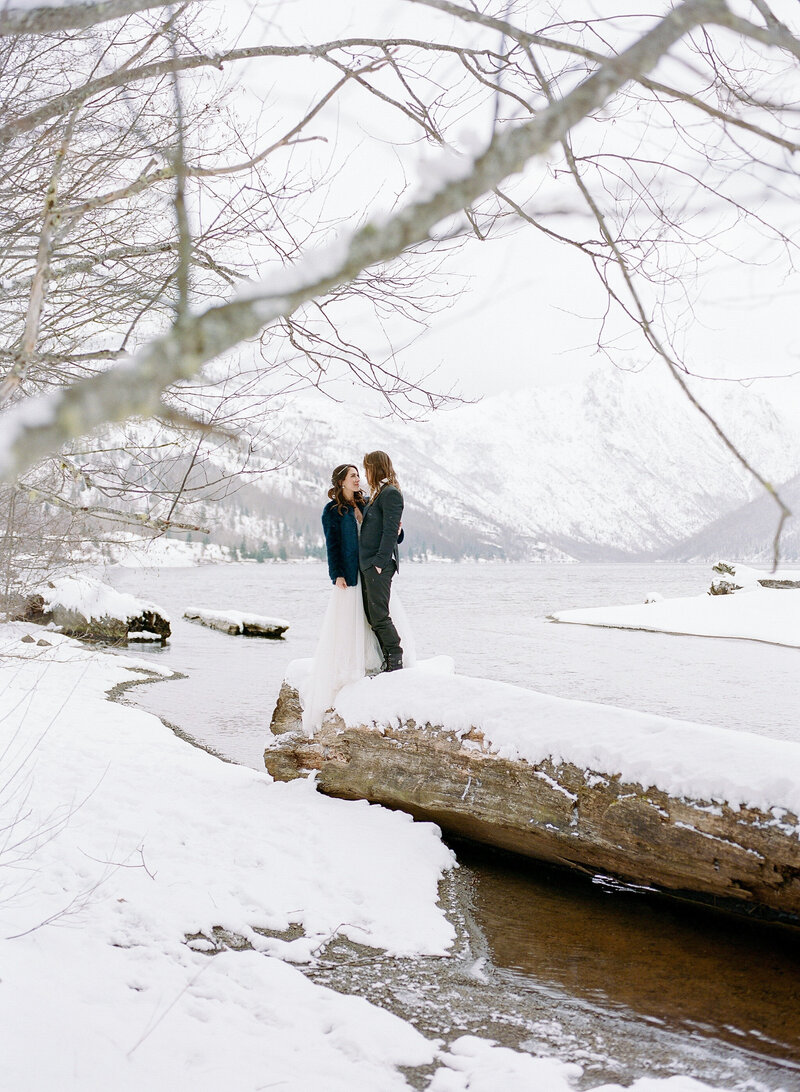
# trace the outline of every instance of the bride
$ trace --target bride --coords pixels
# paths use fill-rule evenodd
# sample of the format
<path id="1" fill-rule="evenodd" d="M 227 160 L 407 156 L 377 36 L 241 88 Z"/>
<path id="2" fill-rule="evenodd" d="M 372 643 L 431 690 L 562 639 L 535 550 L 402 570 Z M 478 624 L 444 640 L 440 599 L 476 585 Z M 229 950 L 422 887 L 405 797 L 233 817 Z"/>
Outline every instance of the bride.
<path id="1" fill-rule="evenodd" d="M 311 672 L 301 690 L 304 729 L 310 737 L 320 726 L 325 711 L 332 707 L 336 695 L 342 687 L 382 668 L 382 656 L 379 644 L 366 618 L 359 580 L 359 538 L 363 514 L 368 502 L 362 493 L 358 468 L 352 464 L 341 464 L 334 469 L 328 494 L 329 500 L 322 513 L 322 522 L 325 535 L 329 576 L 334 585 L 324 618 Z M 406 667 L 413 663 L 413 644 L 402 608 L 395 594 L 392 598 L 392 612 L 403 639 Z"/>

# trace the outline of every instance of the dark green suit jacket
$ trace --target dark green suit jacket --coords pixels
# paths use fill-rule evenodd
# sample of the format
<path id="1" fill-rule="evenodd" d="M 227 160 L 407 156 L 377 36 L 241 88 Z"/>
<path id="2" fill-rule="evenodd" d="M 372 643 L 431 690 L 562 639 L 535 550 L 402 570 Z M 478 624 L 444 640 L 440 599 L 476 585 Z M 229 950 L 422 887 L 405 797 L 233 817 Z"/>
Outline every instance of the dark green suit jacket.
<path id="1" fill-rule="evenodd" d="M 364 510 L 359 543 L 359 567 L 363 571 L 373 566 L 384 570 L 393 559 L 399 569 L 398 540 L 401 536 L 400 527 L 404 504 L 401 492 L 395 486 L 388 484 L 381 488 Z"/>

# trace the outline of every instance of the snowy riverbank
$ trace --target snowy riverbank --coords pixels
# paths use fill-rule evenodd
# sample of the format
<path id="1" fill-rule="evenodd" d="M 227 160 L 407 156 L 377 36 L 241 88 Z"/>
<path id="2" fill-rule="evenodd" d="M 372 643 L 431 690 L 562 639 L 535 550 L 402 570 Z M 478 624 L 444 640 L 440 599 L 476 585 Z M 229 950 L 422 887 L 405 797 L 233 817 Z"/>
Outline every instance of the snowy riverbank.
<path id="1" fill-rule="evenodd" d="M 671 599 L 654 596 L 644 603 L 559 611 L 550 615 L 551 621 L 698 636 L 746 639 L 800 648 L 800 588 L 762 588 L 757 579 L 799 580 L 800 573 L 794 570 L 772 573 L 738 565 L 735 569 L 736 577 L 725 578 L 740 586 L 740 590 L 728 595 L 702 595 Z"/>
<path id="2" fill-rule="evenodd" d="M 453 939 L 453 929 L 437 902 L 437 882 L 454 861 L 434 827 L 378 807 L 323 798 L 309 781 L 274 784 L 267 775 L 222 762 L 178 740 L 151 715 L 105 700 L 108 689 L 135 677 L 136 661 L 82 648 L 72 640 L 45 633 L 50 647 L 21 642 L 31 627 L 15 623 L 0 628 L 0 726 L 2 841 L 0 845 L 0 1038 L 4 1081 L 17 1092 L 171 1089 L 246 1092 L 271 1085 L 292 1090 L 391 1092 L 412 1087 L 398 1067 L 426 1066 L 429 1092 L 510 1092 L 537 1087 L 559 1092 L 573 1088 L 579 1067 L 514 1052 L 468 1036 L 445 1044 L 424 1038 L 411 1025 L 365 1001 L 316 986 L 291 964 L 310 961 L 338 934 L 389 953 L 445 955 Z M 697 1092 L 702 1086 L 683 1076 L 664 1081 L 639 1080 L 635 1092 Z M 239 937 L 246 950 L 226 948 L 222 938 Z"/>

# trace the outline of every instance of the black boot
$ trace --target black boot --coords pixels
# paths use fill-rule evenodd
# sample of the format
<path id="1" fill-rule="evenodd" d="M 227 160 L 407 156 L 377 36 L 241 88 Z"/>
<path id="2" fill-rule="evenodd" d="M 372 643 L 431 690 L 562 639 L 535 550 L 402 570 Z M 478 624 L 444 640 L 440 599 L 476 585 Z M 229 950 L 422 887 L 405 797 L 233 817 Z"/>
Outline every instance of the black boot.
<path id="1" fill-rule="evenodd" d="M 403 668 L 403 658 L 401 652 L 397 652 L 393 653 L 389 653 L 386 658 L 385 672 L 390 672 L 404 669 Z"/>

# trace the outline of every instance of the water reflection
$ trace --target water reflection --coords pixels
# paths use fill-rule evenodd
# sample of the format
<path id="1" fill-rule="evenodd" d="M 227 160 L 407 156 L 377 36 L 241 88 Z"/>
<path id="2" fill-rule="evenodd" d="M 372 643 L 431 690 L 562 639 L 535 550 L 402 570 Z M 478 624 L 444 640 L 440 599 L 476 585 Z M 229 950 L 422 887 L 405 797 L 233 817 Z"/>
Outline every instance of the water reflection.
<path id="1" fill-rule="evenodd" d="M 460 860 L 473 872 L 477 917 L 489 944 L 495 966 L 538 988 L 556 988 L 605 1008 L 623 1008 L 643 1018 L 699 1032 L 800 1066 L 800 933 L 701 911 L 644 895 L 610 892 L 586 880 L 534 862 L 521 867 L 502 856 L 461 844 L 455 846 Z"/>

